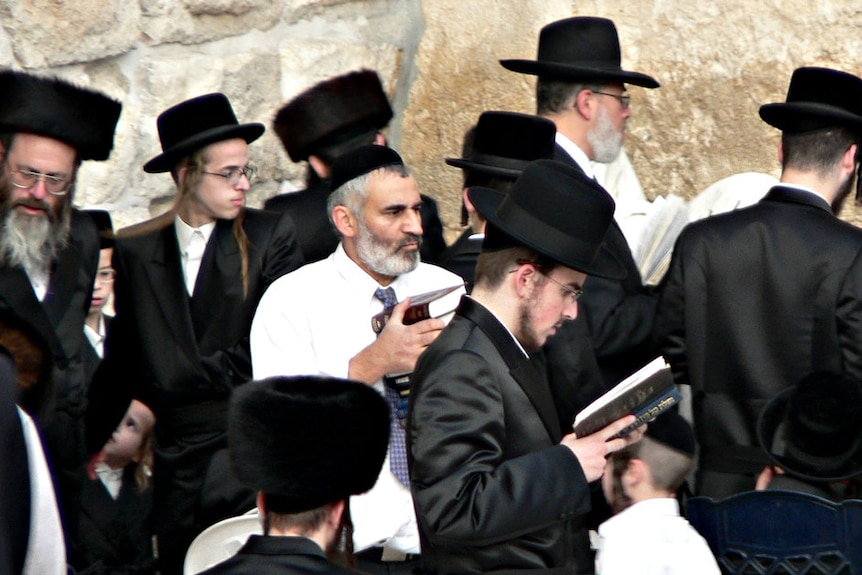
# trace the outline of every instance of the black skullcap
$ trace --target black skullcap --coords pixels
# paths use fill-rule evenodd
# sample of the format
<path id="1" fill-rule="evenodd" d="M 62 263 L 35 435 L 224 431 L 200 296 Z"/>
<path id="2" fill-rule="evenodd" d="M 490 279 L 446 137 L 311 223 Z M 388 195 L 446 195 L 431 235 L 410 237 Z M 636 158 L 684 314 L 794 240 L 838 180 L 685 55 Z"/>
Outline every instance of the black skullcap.
<path id="1" fill-rule="evenodd" d="M 655 441 L 670 448 L 690 456 L 695 457 L 696 443 L 691 425 L 675 410 L 668 410 L 660 415 L 653 421 L 648 424 L 645 435 Z"/>
<path id="2" fill-rule="evenodd" d="M 389 147 L 377 145 L 364 145 L 339 157 L 333 165 L 330 183 L 330 190 L 334 191 L 347 182 L 383 167 L 394 165 L 404 165 L 403 160 L 397 152 Z"/>

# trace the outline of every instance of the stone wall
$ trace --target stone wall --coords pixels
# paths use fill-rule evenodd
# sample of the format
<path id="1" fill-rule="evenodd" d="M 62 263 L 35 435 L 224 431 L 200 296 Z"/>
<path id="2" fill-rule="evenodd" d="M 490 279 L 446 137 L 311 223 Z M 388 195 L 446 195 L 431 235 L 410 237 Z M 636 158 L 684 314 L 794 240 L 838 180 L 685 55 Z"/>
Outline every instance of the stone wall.
<path id="1" fill-rule="evenodd" d="M 457 230 L 461 173 L 443 164 L 443 157 L 458 155 L 462 134 L 486 108 L 533 112 L 534 77 L 507 72 L 496 61 L 501 58 L 535 58 L 538 30 L 548 22 L 572 15 L 599 15 L 614 19 L 621 35 L 624 67 L 653 75 L 664 85 L 656 91 L 632 87 L 634 115 L 629 125 L 628 152 L 649 196 L 672 193 L 690 197 L 722 177 L 745 170 L 776 174 L 778 133 L 757 118 L 759 104 L 783 99 L 792 69 L 802 65 L 824 65 L 862 74 L 862 7 L 857 0 L 768 0 L 759 3 L 737 0 L 697 3 L 681 0 L 70 0 L 3 0 L 0 6 L 0 66 L 57 75 L 106 92 L 124 103 L 113 155 L 107 163 L 87 163 L 80 174 L 77 204 L 110 209 L 119 227 L 164 211 L 174 197 L 169 175 L 145 175 L 140 166 L 160 151 L 154 119 L 162 109 L 184 99 L 217 90 L 229 95 L 241 120 L 269 123 L 278 106 L 319 80 L 362 67 L 378 69 L 398 114 L 388 130 L 389 139 L 414 169 L 424 191 L 438 198 L 451 235 Z M 303 167 L 290 162 L 271 130 L 251 148 L 252 161 L 260 166 L 262 176 L 249 195 L 251 206 L 276 192 L 282 178 L 301 185 Z M 862 211 L 847 209 L 847 219 L 861 219 Z"/>

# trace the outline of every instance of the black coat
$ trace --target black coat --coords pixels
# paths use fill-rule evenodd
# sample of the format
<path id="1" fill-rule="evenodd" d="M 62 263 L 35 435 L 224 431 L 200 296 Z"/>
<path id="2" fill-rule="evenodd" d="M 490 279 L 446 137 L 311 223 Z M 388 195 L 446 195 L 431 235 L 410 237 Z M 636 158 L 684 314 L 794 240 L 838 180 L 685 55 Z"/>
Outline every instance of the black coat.
<path id="1" fill-rule="evenodd" d="M 463 278 L 466 284 L 467 293 L 471 292 L 474 284 L 476 263 L 483 243 L 482 236 L 474 237 L 473 229 L 466 229 L 459 238 L 440 255 L 437 261 L 437 265 L 449 270 Z"/>
<path id="2" fill-rule="evenodd" d="M 593 567 L 582 519 L 590 509 L 590 490 L 578 461 L 568 448 L 559 444 L 562 434 L 550 390 L 540 370 L 522 353 L 503 325 L 487 309 L 465 296 L 454 319 L 419 359 L 412 381 L 408 433 L 411 481 L 420 529 L 424 564 L 438 574 L 499 572 L 592 573 Z"/>
<path id="3" fill-rule="evenodd" d="M 360 572 L 350 570 L 331 563 L 317 544 L 311 540 L 303 537 L 283 536 L 268 536 L 252 535 L 235 556 L 201 573 L 200 575 L 356 575 Z"/>
<path id="4" fill-rule="evenodd" d="M 679 237 L 663 289 L 655 334 L 679 384 L 691 384 L 695 430 L 701 450 L 697 494 L 720 497 L 752 488 L 756 475 L 767 461 L 756 446 L 755 427 L 759 413 L 768 399 L 812 372 L 822 370 L 841 372 L 862 381 L 862 230 L 834 217 L 826 201 L 808 192 L 777 185 L 755 206 L 692 223 Z"/>
<path id="5" fill-rule="evenodd" d="M 3 490 L 3 499 L 0 505 L 0 573 L 19 575 L 23 567 L 28 547 L 29 539 L 31 505 L 30 478 L 28 469 L 26 445 L 16 404 L 17 388 L 17 375 L 13 359 L 4 350 L 0 352 L 0 484 Z"/>
<path id="6" fill-rule="evenodd" d="M 156 531 L 160 534 L 161 557 L 174 567 L 197 532 L 205 526 L 196 524 L 196 504 L 209 460 L 216 451 L 226 445 L 226 406 L 232 388 L 252 379 L 248 333 L 259 298 L 271 282 L 304 263 L 296 245 L 294 229 L 290 217 L 247 208 L 243 225 L 248 238 L 248 295 L 244 298 L 239 248 L 233 236 L 233 221 L 218 220 L 203 256 L 193 298 L 189 297 L 185 286 L 173 212 L 119 233 L 114 252 L 116 313 L 106 345 L 106 356 L 96 375 L 96 386 L 100 380 L 125 382 L 156 414 L 154 486 Z M 169 548 L 176 548 L 177 556 L 170 554 Z"/>
<path id="7" fill-rule="evenodd" d="M 95 224 L 89 215 L 72 209 L 70 236 L 68 244 L 61 250 L 52 271 L 47 293 L 42 302 L 37 299 L 25 271 L 19 267 L 3 267 L 0 271 L 0 308 L 17 316 L 30 325 L 46 343 L 54 361 L 53 400 L 43 415 L 33 414 L 42 428 L 46 455 L 54 471 L 60 506 L 67 534 L 73 531 L 80 488 L 79 469 L 87 457 L 84 440 L 83 418 L 85 407 L 86 381 L 83 364 L 84 347 L 88 344 L 83 334 L 83 327 L 90 304 L 99 256 L 99 239 Z"/>
<path id="8" fill-rule="evenodd" d="M 657 295 L 643 286 L 640 274 L 622 230 L 614 220 L 608 230 L 596 261 L 617 261 L 622 265 L 627 275 L 623 280 L 611 280 L 588 275 L 584 288 L 584 295 L 579 301 L 579 311 L 588 325 L 597 360 L 607 387 L 612 386 L 650 361 L 654 356 L 654 350 L 651 346 L 651 335 L 656 311 Z M 557 144 L 554 159 L 576 167 L 581 167 Z"/>

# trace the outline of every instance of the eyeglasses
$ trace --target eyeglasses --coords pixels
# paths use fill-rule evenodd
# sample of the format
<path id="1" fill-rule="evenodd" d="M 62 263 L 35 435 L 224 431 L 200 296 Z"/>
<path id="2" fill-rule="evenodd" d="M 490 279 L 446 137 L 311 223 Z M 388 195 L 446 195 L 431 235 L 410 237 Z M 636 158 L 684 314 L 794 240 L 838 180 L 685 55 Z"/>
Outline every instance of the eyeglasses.
<path id="1" fill-rule="evenodd" d="M 584 292 L 581 288 L 576 289 L 569 286 L 565 285 L 539 270 L 545 277 L 553 283 L 560 287 L 565 293 L 565 294 L 571 298 L 573 303 L 578 301 L 581 296 L 582 296 Z"/>
<path id="2" fill-rule="evenodd" d="M 112 283 L 115 279 L 116 275 L 116 271 L 112 269 L 104 269 L 98 271 L 96 277 L 96 281 L 103 283 Z"/>
<path id="3" fill-rule="evenodd" d="M 72 187 L 67 177 L 55 176 L 35 171 L 18 169 L 20 170 L 10 170 L 12 185 L 18 188 L 28 190 L 36 186 L 38 182 L 43 181 L 47 192 L 56 196 L 63 196 L 67 194 Z"/>
<path id="4" fill-rule="evenodd" d="M 248 180 L 250 184 L 257 172 L 257 168 L 249 165 L 242 168 L 232 168 L 223 172 L 217 172 L 203 171 L 204 174 L 214 175 L 224 178 L 230 186 L 235 186 L 239 184 L 242 176 L 245 176 Z"/>
<path id="5" fill-rule="evenodd" d="M 617 99 L 620 103 L 623 109 L 628 109 L 630 106 L 631 96 L 626 94 L 620 95 L 594 90 L 592 90 L 593 93 L 602 95 L 606 95 Z"/>

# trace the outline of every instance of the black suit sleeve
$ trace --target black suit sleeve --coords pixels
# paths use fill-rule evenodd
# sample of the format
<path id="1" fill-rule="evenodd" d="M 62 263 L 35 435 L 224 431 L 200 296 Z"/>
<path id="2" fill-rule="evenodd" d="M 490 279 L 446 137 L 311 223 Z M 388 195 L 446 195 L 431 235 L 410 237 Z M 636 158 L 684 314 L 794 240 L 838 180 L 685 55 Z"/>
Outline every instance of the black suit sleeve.
<path id="1" fill-rule="evenodd" d="M 669 269 L 663 280 L 659 291 L 661 295 L 658 307 L 654 329 L 653 338 L 654 345 L 670 364 L 676 384 L 689 384 L 687 360 L 685 314 L 685 276 L 683 263 L 685 247 L 684 243 L 685 231 L 676 242 Z"/>

